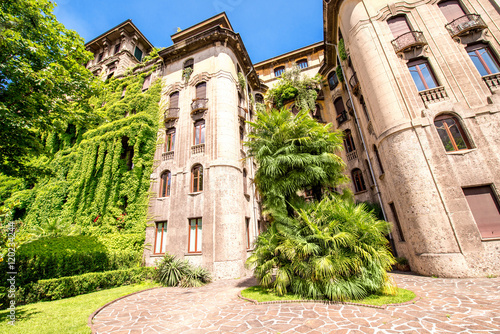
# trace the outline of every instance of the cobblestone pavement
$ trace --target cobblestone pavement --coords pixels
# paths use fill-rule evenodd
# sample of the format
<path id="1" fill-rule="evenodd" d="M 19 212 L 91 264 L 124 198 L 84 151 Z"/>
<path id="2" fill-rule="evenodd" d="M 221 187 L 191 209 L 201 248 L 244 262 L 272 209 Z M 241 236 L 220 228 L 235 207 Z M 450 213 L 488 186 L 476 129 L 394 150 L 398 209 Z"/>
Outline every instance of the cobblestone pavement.
<path id="1" fill-rule="evenodd" d="M 349 305 L 328 305 L 320 303 L 292 303 L 255 305 L 237 298 L 238 291 L 256 284 L 256 280 L 249 278 L 217 281 L 205 287 L 185 289 L 179 288 L 162 288 L 150 290 L 126 297 L 103 308 L 93 319 L 93 330 L 98 333 L 188 333 L 382 333 L 500 333 L 500 278 L 458 279 L 443 279 L 401 274 L 392 274 L 398 286 L 414 291 L 420 298 L 413 304 L 398 306 L 390 306 L 385 309 L 378 309 Z"/>

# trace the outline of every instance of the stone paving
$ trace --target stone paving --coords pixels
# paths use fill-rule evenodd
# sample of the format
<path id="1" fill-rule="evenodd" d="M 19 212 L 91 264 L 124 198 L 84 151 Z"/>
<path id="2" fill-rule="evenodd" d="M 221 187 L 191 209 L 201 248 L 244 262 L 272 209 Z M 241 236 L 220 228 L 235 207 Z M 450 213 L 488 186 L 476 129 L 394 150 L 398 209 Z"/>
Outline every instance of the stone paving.
<path id="1" fill-rule="evenodd" d="M 237 298 L 238 291 L 257 283 L 252 277 L 235 280 L 221 280 L 200 288 L 161 288 L 146 291 L 123 298 L 105 307 L 94 317 L 92 328 L 94 333 L 129 333 L 201 333 L 375 333 L 479 333 L 500 334 L 500 278 L 458 279 L 445 279 L 401 274 L 392 274 L 399 287 L 413 290 L 420 298 L 415 303 L 378 309 L 349 305 L 314 303 L 292 303 L 255 305 Z"/>

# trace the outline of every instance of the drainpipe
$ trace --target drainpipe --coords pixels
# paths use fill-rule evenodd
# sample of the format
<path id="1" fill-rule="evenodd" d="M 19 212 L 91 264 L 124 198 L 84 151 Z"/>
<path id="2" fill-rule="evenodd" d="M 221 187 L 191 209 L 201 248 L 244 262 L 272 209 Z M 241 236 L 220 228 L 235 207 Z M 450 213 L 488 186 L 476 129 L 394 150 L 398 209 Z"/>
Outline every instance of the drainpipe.
<path id="1" fill-rule="evenodd" d="M 344 79 L 353 110 L 355 119 L 355 124 L 359 131 L 358 131 L 360 135 L 363 147 L 365 151 L 366 157 L 369 167 L 370 173 L 374 182 L 376 193 L 382 212 L 383 217 L 387 222 L 387 216 L 382 202 L 381 195 L 378 185 L 370 158 L 368 152 L 365 140 L 363 134 L 362 130 L 359 125 L 359 120 L 349 85 L 349 83 L 342 65 L 339 61 L 339 65 L 341 68 Z M 394 240 L 391 232 L 389 232 L 389 240 L 394 251 L 394 254 L 397 258 L 397 249 L 396 251 Z M 329 43 L 325 42 L 325 44 L 332 45 L 335 47 L 336 55 L 338 55 L 338 48 L 336 44 Z"/>

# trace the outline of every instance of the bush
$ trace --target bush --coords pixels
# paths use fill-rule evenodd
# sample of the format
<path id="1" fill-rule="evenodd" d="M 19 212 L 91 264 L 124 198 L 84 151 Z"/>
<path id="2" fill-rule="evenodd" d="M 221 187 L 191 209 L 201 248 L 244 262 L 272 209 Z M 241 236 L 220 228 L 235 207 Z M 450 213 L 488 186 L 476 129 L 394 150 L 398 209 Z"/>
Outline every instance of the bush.
<path id="1" fill-rule="evenodd" d="M 46 280 L 41 280 L 35 283 L 31 283 L 19 289 L 16 293 L 16 298 L 18 303 L 25 304 L 49 300 L 56 300 L 97 291 L 98 290 L 136 283 L 149 279 L 153 279 L 155 275 L 155 269 L 151 267 L 141 267 L 129 269 L 109 271 L 93 273 L 88 273 L 80 275 Z"/>
<path id="2" fill-rule="evenodd" d="M 166 286 L 196 287 L 204 285 L 207 283 L 211 282 L 211 277 L 209 272 L 205 268 L 199 267 L 192 267 L 187 260 L 176 259 L 173 255 L 166 253 L 163 259 L 159 265 L 158 271 L 155 277 L 156 281 Z"/>
<path id="3" fill-rule="evenodd" d="M 131 247 L 133 250 L 118 250 L 117 246 L 113 246 L 111 252 L 97 237 L 87 236 L 68 236 L 55 238 L 43 238 L 21 245 L 16 251 L 16 267 L 17 271 L 16 284 L 20 286 L 43 279 L 48 279 L 85 274 L 83 273 L 123 269 L 139 266 L 142 258 L 142 253 Z M 5 275 L 8 271 L 5 262 L 0 263 L 0 276 L 2 280 L 1 286 L 7 284 Z M 124 238 L 114 238 L 120 240 L 125 245 L 129 245 Z M 138 239 L 135 235 L 131 240 Z M 129 243 L 134 244 L 134 240 Z"/>

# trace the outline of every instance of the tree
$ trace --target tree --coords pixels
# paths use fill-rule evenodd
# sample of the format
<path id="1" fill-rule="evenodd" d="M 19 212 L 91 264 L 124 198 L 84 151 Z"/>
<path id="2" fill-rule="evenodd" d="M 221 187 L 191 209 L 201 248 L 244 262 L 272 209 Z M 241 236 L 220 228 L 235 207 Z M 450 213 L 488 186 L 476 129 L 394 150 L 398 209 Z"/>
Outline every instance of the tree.
<path id="1" fill-rule="evenodd" d="M 259 166 L 255 178 L 256 185 L 263 199 L 263 205 L 268 212 L 278 213 L 293 212 L 292 205 L 304 200 L 299 194 L 307 190 L 312 190 L 316 199 L 320 199 L 322 190 L 331 187 L 335 187 L 346 179 L 342 173 L 344 164 L 340 157 L 334 153 L 342 149 L 342 135 L 338 132 L 330 132 L 330 125 L 319 124 L 308 115 L 308 110 L 304 109 L 295 116 L 285 108 L 278 110 L 272 110 L 268 112 L 257 112 L 255 122 L 250 122 L 251 128 L 247 145 L 249 149 L 249 156 L 254 157 Z"/>
<path id="2" fill-rule="evenodd" d="M 84 121 L 87 117 L 85 109 L 72 108 L 68 106 L 85 100 L 96 90 L 96 82 L 93 76 L 84 66 L 93 55 L 85 50 L 83 40 L 76 32 L 68 30 L 57 21 L 53 13 L 54 3 L 48 0 L 3 0 L 0 5 L 0 172 L 9 175 L 23 175 L 29 168 L 29 160 L 44 148 L 39 139 L 42 133 L 55 130 L 64 130 L 68 120 L 76 123 Z"/>

